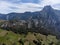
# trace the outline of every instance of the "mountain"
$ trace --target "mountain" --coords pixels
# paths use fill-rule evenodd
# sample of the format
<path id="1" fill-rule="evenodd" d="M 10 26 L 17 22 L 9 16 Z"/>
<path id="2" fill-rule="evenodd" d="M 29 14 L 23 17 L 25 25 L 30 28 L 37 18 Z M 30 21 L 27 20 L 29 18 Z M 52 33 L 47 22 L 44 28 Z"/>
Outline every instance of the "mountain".
<path id="1" fill-rule="evenodd" d="M 56 11 L 57 10 L 55 10 L 50 6 L 45 6 L 41 12 L 40 13 L 42 18 L 41 21 L 43 19 L 42 23 L 43 21 L 43 25 L 47 30 L 48 28 L 48 33 L 49 31 L 52 35 L 52 33 L 55 34 L 55 32 L 57 36 L 59 32 L 60 34 L 60 27 L 59 29 L 60 25 L 59 16 Z M 58 11 L 58 13 L 59 13 L 59 12 Z"/>
<path id="2" fill-rule="evenodd" d="M 7 20 L 11 20 L 15 19 L 20 20 L 25 20 L 29 22 L 33 19 L 33 20 L 36 25 L 36 21 L 37 22 L 39 23 L 39 27 L 46 29 L 46 31 L 44 30 L 37 30 L 38 32 L 43 33 L 48 33 L 54 35 L 59 35 L 60 37 L 60 18 L 59 14 L 60 16 L 60 11 L 58 10 L 53 9 L 51 6 L 46 6 L 40 11 L 35 12 L 31 12 L 19 13 L 14 13 L 4 14 L 0 14 L 0 19 Z"/>
<path id="3" fill-rule="evenodd" d="M 6 20 L 7 15 L 3 14 L 0 14 L 0 19 L 5 20 Z"/>
<path id="4" fill-rule="evenodd" d="M 14 13 L 4 14 L 0 14 L 0 19 L 5 19 L 5 21 L 8 15 L 10 17 L 8 18 L 9 20 L 15 18 L 19 17 L 21 19 L 27 19 L 32 16 L 32 17 L 36 17 L 38 15 L 39 17 L 42 13 L 42 17 L 43 16 L 47 15 L 46 18 L 49 14 L 52 18 L 55 18 L 57 16 L 54 17 L 54 15 L 59 15 L 60 13 L 59 14 L 60 11 L 56 10 L 55 10 L 50 6 L 46 6 L 40 11 L 35 12 L 31 12 L 19 13 Z M 43 13 L 44 13 L 44 14 L 43 15 Z M 51 15 L 52 15 L 53 16 L 51 16 Z"/>
<path id="5" fill-rule="evenodd" d="M 14 13 L 4 14 L 0 14 L 0 19 L 5 19 L 5 21 L 8 15 L 10 17 L 7 19 L 11 19 L 19 17 L 21 19 L 26 19 L 32 16 L 32 17 L 41 16 L 42 15 L 43 16 L 48 15 L 46 17 L 50 15 L 53 19 L 54 18 L 58 15 L 59 17 L 60 11 L 59 10 L 55 10 L 50 6 L 46 6 L 40 11 L 34 12 L 30 12 L 18 13 Z M 56 15 L 55 17 L 53 16 Z M 43 13 L 44 13 L 44 14 L 43 15 Z"/>

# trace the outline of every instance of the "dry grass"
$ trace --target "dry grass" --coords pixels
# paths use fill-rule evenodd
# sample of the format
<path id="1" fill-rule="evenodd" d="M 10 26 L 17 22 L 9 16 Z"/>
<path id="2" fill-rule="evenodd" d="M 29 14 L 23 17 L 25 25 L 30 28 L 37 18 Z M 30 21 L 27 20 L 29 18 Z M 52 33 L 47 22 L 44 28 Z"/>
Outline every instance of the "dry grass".
<path id="1" fill-rule="evenodd" d="M 27 35 L 21 34 L 16 34 L 11 31 L 7 31 L 0 29 L 0 43 L 3 44 L 3 43 L 7 45 L 14 45 L 12 44 L 17 45 L 22 45 L 19 41 L 21 39 L 23 40 L 21 41 L 25 44 L 24 45 L 37 45 L 32 41 L 34 40 L 38 42 L 41 42 L 41 45 L 46 44 L 44 45 L 49 45 L 49 43 L 53 42 L 54 44 L 52 45 L 57 45 L 55 44 L 59 41 L 55 38 L 57 37 L 55 36 L 50 35 L 46 36 L 39 33 L 33 33 L 29 32 Z M 34 34 L 35 34 L 35 35 L 34 36 Z"/>

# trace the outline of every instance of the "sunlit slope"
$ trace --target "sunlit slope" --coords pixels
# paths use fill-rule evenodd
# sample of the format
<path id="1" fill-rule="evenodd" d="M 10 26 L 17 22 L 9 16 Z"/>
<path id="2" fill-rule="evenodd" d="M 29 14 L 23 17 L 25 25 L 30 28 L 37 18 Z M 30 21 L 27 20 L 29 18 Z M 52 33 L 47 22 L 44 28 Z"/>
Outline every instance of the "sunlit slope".
<path id="1" fill-rule="evenodd" d="M 43 35 L 39 33 L 34 33 L 28 32 L 28 34 L 16 34 L 10 31 L 8 31 L 0 29 L 0 45 L 57 45 L 58 41 L 56 38 L 56 36 L 49 35 L 47 36 Z"/>

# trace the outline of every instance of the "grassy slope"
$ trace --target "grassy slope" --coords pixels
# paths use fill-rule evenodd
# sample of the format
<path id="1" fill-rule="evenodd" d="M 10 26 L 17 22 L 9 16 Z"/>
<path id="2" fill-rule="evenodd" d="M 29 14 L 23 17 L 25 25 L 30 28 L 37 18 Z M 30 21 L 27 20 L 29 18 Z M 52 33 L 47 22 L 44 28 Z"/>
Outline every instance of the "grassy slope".
<path id="1" fill-rule="evenodd" d="M 53 42 L 53 45 L 56 45 L 57 42 L 59 41 L 56 39 L 56 36 L 51 36 L 51 35 L 46 36 L 39 33 L 32 33 L 30 32 L 27 35 L 24 35 L 24 34 L 16 34 L 10 31 L 2 30 L 2 29 L 0 29 L 0 45 L 2 45 L 2 44 L 6 44 L 6 45 L 38 45 L 33 42 L 34 39 L 37 43 L 41 43 L 41 45 L 45 44 L 45 45 L 48 45 L 51 44 Z M 40 44 L 39 45 L 40 45 Z"/>

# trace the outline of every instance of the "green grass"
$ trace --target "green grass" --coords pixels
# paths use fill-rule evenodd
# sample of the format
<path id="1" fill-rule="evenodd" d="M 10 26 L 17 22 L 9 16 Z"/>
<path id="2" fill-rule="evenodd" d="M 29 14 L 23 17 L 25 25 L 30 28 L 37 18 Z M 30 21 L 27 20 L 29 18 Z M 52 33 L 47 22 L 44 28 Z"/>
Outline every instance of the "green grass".
<path id="1" fill-rule="evenodd" d="M 56 39 L 56 36 L 48 35 L 48 36 L 46 36 L 39 33 L 31 33 L 31 32 L 28 32 L 28 34 L 26 35 L 25 34 L 15 34 L 14 32 L 11 31 L 2 30 L 2 29 L 0 29 L 0 45 L 5 44 L 5 45 L 23 45 L 24 44 L 24 45 L 38 45 L 33 42 L 33 40 L 37 41 L 37 42 L 41 42 L 41 45 L 45 44 L 45 45 L 48 45 L 53 42 L 53 45 L 57 45 L 57 42 L 59 44 L 59 42 L 58 42 L 59 40 Z M 21 40 L 22 43 L 19 42 Z M 34 34 L 36 34 L 34 35 Z M 22 43 L 24 43 L 22 44 Z"/>

